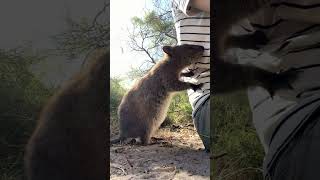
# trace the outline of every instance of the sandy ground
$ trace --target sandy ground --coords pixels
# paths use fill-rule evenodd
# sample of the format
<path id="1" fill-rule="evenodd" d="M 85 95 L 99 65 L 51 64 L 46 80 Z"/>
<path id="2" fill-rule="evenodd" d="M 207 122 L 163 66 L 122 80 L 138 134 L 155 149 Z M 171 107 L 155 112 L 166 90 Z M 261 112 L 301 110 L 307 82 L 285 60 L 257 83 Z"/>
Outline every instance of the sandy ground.
<path id="1" fill-rule="evenodd" d="M 185 127 L 180 127 L 160 129 L 155 136 L 156 139 L 155 144 L 146 146 L 127 144 L 129 145 L 124 145 L 116 144 L 111 147 L 110 152 L 110 172 L 112 180 L 123 180 L 148 179 L 179 180 L 177 179 L 186 180 L 184 179 L 197 180 L 210 179 L 210 164 L 209 153 L 206 153 L 199 137 L 192 126 Z"/>

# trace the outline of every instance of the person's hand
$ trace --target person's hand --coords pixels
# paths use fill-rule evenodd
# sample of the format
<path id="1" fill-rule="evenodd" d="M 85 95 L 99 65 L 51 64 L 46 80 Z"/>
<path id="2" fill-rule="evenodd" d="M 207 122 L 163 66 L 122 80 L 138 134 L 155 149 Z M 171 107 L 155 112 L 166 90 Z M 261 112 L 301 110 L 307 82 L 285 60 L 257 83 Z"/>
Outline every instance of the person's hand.
<path id="1" fill-rule="evenodd" d="M 210 0 L 190 0 L 190 5 L 200 10 L 205 12 L 210 13 Z"/>

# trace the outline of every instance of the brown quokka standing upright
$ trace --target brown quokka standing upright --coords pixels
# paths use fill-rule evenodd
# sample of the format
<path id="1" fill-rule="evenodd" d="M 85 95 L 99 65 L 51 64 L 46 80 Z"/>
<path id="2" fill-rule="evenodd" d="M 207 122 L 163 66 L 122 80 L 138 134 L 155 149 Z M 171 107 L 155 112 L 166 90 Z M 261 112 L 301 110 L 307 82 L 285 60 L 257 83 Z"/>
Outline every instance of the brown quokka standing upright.
<path id="1" fill-rule="evenodd" d="M 214 79 L 213 80 L 213 93 L 225 93 L 253 86 L 261 86 L 264 88 L 273 96 L 276 90 L 283 89 L 288 89 L 292 88 L 289 83 L 297 78 L 297 73 L 293 69 L 279 73 L 273 73 L 254 66 L 235 64 L 225 61 L 223 56 L 226 49 L 232 47 L 238 47 L 246 49 L 255 49 L 259 44 L 262 45 L 267 43 L 267 39 L 262 32 L 258 31 L 250 35 L 242 35 L 238 36 L 230 35 L 230 30 L 233 25 L 241 20 L 250 16 L 269 4 L 271 0 L 214 0 L 213 2 L 214 12 L 213 10 L 214 15 L 211 20 L 211 24 L 213 28 L 213 34 L 211 42 L 213 42 L 213 57 L 212 66 Z"/>
<path id="2" fill-rule="evenodd" d="M 112 141 L 112 143 L 124 140 L 128 138 L 140 138 L 144 145 L 149 144 L 151 137 L 165 119 L 172 96 L 174 92 L 185 90 L 192 88 L 194 89 L 202 86 L 180 81 L 179 79 L 182 70 L 189 65 L 197 61 L 203 55 L 204 49 L 202 46 L 192 45 L 181 45 L 179 46 L 164 46 L 163 50 L 166 54 L 164 58 L 155 65 L 147 74 L 134 84 L 132 88 L 125 94 L 119 106 L 118 111 L 120 126 L 120 137 Z"/>
<path id="3" fill-rule="evenodd" d="M 56 93 L 50 99 L 41 112 L 38 124 L 29 141 L 26 148 L 25 161 L 26 174 L 29 180 L 103 180 L 107 179 L 106 158 L 107 149 L 106 144 L 108 136 L 106 131 L 107 125 L 107 108 L 108 86 L 107 71 L 109 60 L 109 53 L 106 49 L 101 49 L 96 51 L 90 60 L 90 64 L 88 68 L 76 75 Z"/>

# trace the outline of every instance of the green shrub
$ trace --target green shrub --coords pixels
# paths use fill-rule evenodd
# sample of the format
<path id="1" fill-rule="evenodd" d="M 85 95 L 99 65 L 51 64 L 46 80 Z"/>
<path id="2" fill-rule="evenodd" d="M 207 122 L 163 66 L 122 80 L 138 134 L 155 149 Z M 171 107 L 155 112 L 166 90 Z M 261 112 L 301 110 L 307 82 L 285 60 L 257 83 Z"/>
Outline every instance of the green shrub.
<path id="1" fill-rule="evenodd" d="M 170 121 L 168 124 L 179 124 L 192 123 L 192 108 L 189 102 L 187 93 L 185 92 L 178 92 L 173 98 L 171 103 L 169 107 L 168 114 L 167 116 Z"/>
<path id="2" fill-rule="evenodd" d="M 214 99 L 212 108 L 214 124 L 214 133 L 215 141 L 213 144 L 212 151 L 214 155 L 218 155 L 226 153 L 226 155 L 217 159 L 213 159 L 213 165 L 211 170 L 214 172 L 214 179 L 233 180 L 251 180 L 262 179 L 262 175 L 261 170 L 264 154 L 262 146 L 260 143 L 255 130 L 252 125 L 251 114 L 246 94 L 243 92 L 238 92 L 236 93 L 224 96 L 215 96 Z"/>
<path id="3" fill-rule="evenodd" d="M 18 53 L 15 51 L 0 51 L 0 132 L 0 179 L 17 179 L 22 177 L 23 173 L 23 160 L 24 148 L 27 141 L 33 130 L 37 118 L 42 105 L 50 95 L 51 91 L 44 87 L 42 83 L 29 71 L 29 67 L 37 60 L 37 57 L 27 56 L 23 53 Z"/>
<path id="4" fill-rule="evenodd" d="M 126 91 L 126 89 L 122 86 L 121 81 L 122 83 L 123 79 L 115 77 L 114 77 L 110 79 L 110 126 L 111 134 L 114 134 L 114 132 L 118 131 L 118 121 L 117 110 L 123 96 Z"/>

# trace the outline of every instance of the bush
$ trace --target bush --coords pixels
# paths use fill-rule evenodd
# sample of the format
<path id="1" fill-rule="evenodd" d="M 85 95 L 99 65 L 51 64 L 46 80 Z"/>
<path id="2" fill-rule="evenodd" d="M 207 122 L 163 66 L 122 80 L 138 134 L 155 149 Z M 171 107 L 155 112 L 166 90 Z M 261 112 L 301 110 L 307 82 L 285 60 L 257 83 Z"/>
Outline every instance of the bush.
<path id="1" fill-rule="evenodd" d="M 261 170 L 264 154 L 263 148 L 259 141 L 255 130 L 252 125 L 251 114 L 247 98 L 246 93 L 242 92 L 237 92 L 237 93 L 225 96 L 215 96 L 214 99 L 212 108 L 214 123 L 215 141 L 212 148 L 214 156 L 226 153 L 226 155 L 218 159 L 213 159 L 213 165 L 211 170 L 214 172 L 214 179 L 233 180 L 252 180 L 263 179 Z"/>
<path id="2" fill-rule="evenodd" d="M 50 95 L 51 91 L 44 87 L 42 83 L 29 71 L 29 67 L 33 64 L 38 57 L 27 56 L 22 53 L 18 53 L 14 51 L 1 51 L 0 54 L 0 111 L 0 168 L 0 179 L 17 179 L 23 177 L 23 157 L 25 145 L 32 132 L 36 122 L 36 120 L 42 105 Z"/>
<path id="3" fill-rule="evenodd" d="M 123 79 L 114 77 L 110 79 L 110 126 L 111 134 L 113 134 L 118 131 L 118 121 L 117 110 L 123 96 L 126 91 L 126 90 L 121 84 L 122 80 Z"/>
<path id="4" fill-rule="evenodd" d="M 187 93 L 185 92 L 178 92 L 173 98 L 171 103 L 169 107 L 168 114 L 167 116 L 170 122 L 167 124 L 181 124 L 192 123 L 192 108 L 189 102 Z"/>

